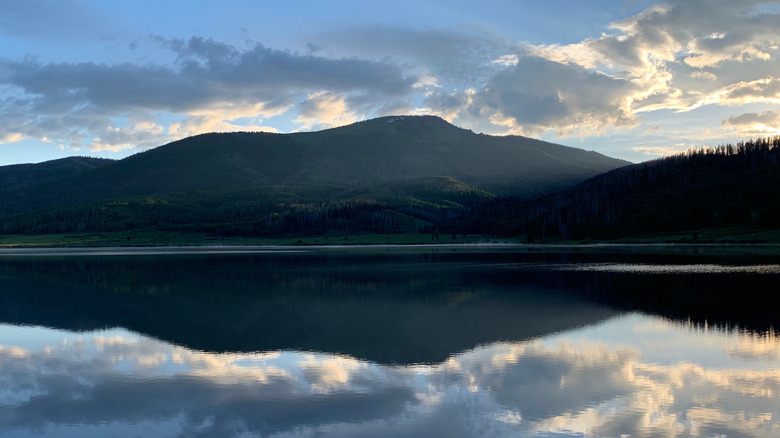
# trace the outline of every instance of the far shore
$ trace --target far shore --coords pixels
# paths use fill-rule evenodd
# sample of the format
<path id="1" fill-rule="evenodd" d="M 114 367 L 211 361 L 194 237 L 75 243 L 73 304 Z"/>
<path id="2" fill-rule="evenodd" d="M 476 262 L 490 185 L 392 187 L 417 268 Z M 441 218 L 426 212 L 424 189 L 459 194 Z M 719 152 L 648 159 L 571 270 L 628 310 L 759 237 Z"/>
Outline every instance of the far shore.
<path id="1" fill-rule="evenodd" d="M 114 232 L 76 233 L 33 235 L 0 235 L 0 248 L 75 248 L 98 247 L 176 247 L 251 246 L 344 246 L 367 245 L 433 245 L 456 244 L 510 244 L 523 243 L 522 239 L 488 236 L 451 234 L 434 236 L 416 233 L 396 234 L 319 235 L 313 236 L 271 237 L 221 237 L 198 233 L 191 233 L 148 231 L 120 231 Z"/>
<path id="2" fill-rule="evenodd" d="M 272 251 L 297 251 L 319 248 L 382 247 L 461 248 L 473 247 L 492 248 L 561 249 L 566 248 L 584 250 L 653 247 L 659 248 L 752 247 L 780 253 L 780 230 L 774 230 L 712 229 L 693 232 L 647 236 L 610 240 L 555 240 L 530 242 L 524 237 L 503 237 L 472 235 L 442 235 L 434 236 L 416 233 L 398 234 L 371 234 L 248 238 L 244 237 L 218 237 L 195 233 L 178 233 L 151 231 L 128 231 L 97 233 L 78 233 L 35 235 L 0 235 L 0 254 L 36 254 L 36 250 L 67 253 L 92 252 L 97 255 L 115 253 L 129 254 L 152 253 L 230 253 Z"/>

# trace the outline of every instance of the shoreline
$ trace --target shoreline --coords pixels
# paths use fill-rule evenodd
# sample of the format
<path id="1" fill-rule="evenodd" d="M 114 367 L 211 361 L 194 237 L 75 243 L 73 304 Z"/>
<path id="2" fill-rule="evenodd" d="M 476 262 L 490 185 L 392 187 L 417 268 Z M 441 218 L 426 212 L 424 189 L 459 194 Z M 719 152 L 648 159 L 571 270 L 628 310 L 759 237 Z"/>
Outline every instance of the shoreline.
<path id="1" fill-rule="evenodd" d="M 495 245 L 521 245 L 525 247 L 558 247 L 562 246 L 583 247 L 630 245 L 759 245 L 767 246 L 780 245 L 780 229 L 762 229 L 735 226 L 731 227 L 718 227 L 671 233 L 661 233 L 610 239 L 552 240 L 541 240 L 530 242 L 524 236 L 504 237 L 485 235 L 440 234 L 437 239 L 428 234 L 412 233 L 384 234 L 356 234 L 264 237 L 215 236 L 204 233 L 186 232 L 168 232 L 152 230 L 137 230 L 30 235 L 6 234 L 0 236 L 0 249 L 21 248 L 160 248 L 193 247 L 343 247 L 391 245 L 396 246 Z"/>
<path id="2" fill-rule="evenodd" d="M 139 256 L 172 255 L 234 255 L 323 253 L 329 251 L 359 251 L 382 250 L 400 251 L 404 250 L 491 251 L 507 250 L 522 253 L 545 252 L 563 252 L 662 253 L 727 253 L 731 254 L 746 253 L 780 255 L 780 243 L 621 243 L 613 242 L 591 243 L 499 243 L 486 242 L 482 243 L 401 244 L 303 245 L 195 245 L 173 246 L 107 246 L 83 247 L 0 247 L 0 259 L 7 257 L 57 257 L 80 256 Z"/>

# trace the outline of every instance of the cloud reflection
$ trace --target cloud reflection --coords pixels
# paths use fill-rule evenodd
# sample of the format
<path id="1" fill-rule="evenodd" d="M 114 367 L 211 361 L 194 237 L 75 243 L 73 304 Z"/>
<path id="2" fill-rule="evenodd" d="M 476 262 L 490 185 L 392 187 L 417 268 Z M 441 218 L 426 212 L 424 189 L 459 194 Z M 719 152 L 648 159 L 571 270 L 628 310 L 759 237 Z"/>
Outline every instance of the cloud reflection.
<path id="1" fill-rule="evenodd" d="M 51 331 L 60 341 L 33 346 L 7 344 L 0 347 L 0 432 L 5 436 L 54 433 L 59 428 L 73 428 L 91 433 L 108 427 L 114 436 L 132 436 L 154 427 L 158 436 L 256 436 L 310 436 L 318 433 L 342 436 L 548 436 L 552 435 L 617 436 L 683 435 L 774 436 L 780 428 L 780 345 L 774 336 L 698 329 L 651 317 L 632 315 L 556 336 L 521 343 L 496 343 L 467 351 L 437 365 L 384 366 L 343 356 L 291 351 L 249 354 L 214 354 L 195 351 L 118 330 L 90 335 Z"/>

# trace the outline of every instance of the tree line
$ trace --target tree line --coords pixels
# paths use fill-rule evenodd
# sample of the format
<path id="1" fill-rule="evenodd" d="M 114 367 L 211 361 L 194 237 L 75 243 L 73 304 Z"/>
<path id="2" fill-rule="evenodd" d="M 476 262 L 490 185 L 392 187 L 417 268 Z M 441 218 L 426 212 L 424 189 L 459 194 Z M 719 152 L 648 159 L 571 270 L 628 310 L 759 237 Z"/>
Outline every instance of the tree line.
<path id="1" fill-rule="evenodd" d="M 746 224 L 766 228 L 780 228 L 780 136 L 687 151 L 677 155 L 619 168 L 597 176 L 575 186 L 534 200 L 524 198 L 495 196 L 449 178 L 436 178 L 394 183 L 364 183 L 334 187 L 272 187 L 262 190 L 229 192 L 185 193 L 155 197 L 138 197 L 59 207 L 0 218 L 0 232 L 7 234 L 38 234 L 117 231 L 144 229 L 199 232 L 220 236 L 283 236 L 360 233 L 377 233 L 476 234 L 526 237 L 529 241 L 548 239 L 611 239 L 646 233 L 673 232 L 723 225 Z"/>
<path id="2" fill-rule="evenodd" d="M 220 236 L 242 236 L 246 237 L 312 235 L 321 234 L 439 232 L 442 224 L 461 221 L 471 213 L 481 200 L 491 198 L 489 194 L 475 190 L 457 181 L 444 178 L 403 183 L 357 184 L 346 187 L 335 187 L 328 190 L 307 188 L 255 191 L 220 193 L 188 193 L 157 197 L 139 197 L 72 205 L 3 217 L 0 221 L 0 232 L 4 234 L 46 234 L 80 232 L 108 232 L 147 229 L 173 232 L 177 231 L 200 232 Z"/>
<path id="3" fill-rule="evenodd" d="M 579 239 L 588 238 L 598 239 L 623 237 L 645 232 L 671 232 L 696 229 L 711 226 L 749 223 L 761 227 L 780 227 L 780 137 L 771 137 L 715 147 L 692 150 L 672 156 L 620 168 L 595 177 L 572 188 L 549 195 L 533 203 L 524 206 L 516 222 L 516 232 L 528 236 L 529 240 L 553 238 Z"/>

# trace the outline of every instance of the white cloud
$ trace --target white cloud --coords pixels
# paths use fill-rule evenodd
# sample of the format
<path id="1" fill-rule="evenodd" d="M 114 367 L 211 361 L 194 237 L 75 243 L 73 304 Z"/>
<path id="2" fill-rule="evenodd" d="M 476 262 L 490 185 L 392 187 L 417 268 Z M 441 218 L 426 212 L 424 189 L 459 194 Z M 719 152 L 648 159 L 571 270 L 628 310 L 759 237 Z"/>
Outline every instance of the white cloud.
<path id="1" fill-rule="evenodd" d="M 199 115 L 185 118 L 184 120 L 171 123 L 168 127 L 168 132 L 173 140 L 200 134 L 212 132 L 237 132 L 241 131 L 254 132 L 260 131 L 267 132 L 279 132 L 276 128 L 259 124 L 242 125 L 231 123 L 229 119 L 222 118 L 218 115 Z"/>
<path id="2" fill-rule="evenodd" d="M 308 95 L 305 101 L 298 105 L 298 117 L 295 121 L 304 125 L 302 129 L 321 129 L 339 126 L 353 123 L 359 120 L 358 116 L 350 111 L 346 100 L 343 96 L 325 91 L 321 91 Z"/>
<path id="3" fill-rule="evenodd" d="M 708 104 L 730 105 L 730 106 L 761 102 L 776 104 L 780 103 L 780 79 L 773 77 L 768 77 L 752 81 L 744 81 L 729 85 L 703 98 L 692 107 L 693 108 Z"/>
<path id="4" fill-rule="evenodd" d="M 494 64 L 503 66 L 508 67 L 517 65 L 519 62 L 519 57 L 515 54 L 511 54 L 509 55 L 504 55 L 490 62 Z"/>
<path id="5" fill-rule="evenodd" d="M 336 126 L 373 116 L 397 113 L 434 113 L 470 129 L 497 134 L 513 133 L 567 137 L 599 136 L 640 126 L 647 114 L 666 110 L 698 112 L 705 106 L 743 106 L 753 103 L 780 104 L 780 87 L 777 77 L 780 40 L 780 20 L 775 1 L 750 0 L 667 0 L 650 6 L 643 11 L 610 24 L 603 34 L 570 44 L 514 42 L 477 26 L 442 28 L 378 25 L 340 27 L 307 36 L 313 42 L 305 54 L 269 48 L 255 42 L 240 47 L 208 38 L 175 39 L 157 36 L 134 41 L 135 53 L 142 53 L 142 45 L 152 45 L 157 62 L 135 61 L 109 64 L 96 62 L 51 62 L 30 57 L 17 60 L 0 59 L 0 142 L 48 138 L 54 144 L 99 148 L 146 148 L 202 130 L 255 129 L 239 119 L 265 119 L 283 114 L 306 129 Z M 726 136 L 746 133 L 745 127 L 677 113 L 675 123 L 697 129 L 703 137 L 712 138 L 715 131 Z M 114 118 L 132 118 L 139 113 L 156 113 L 153 122 L 163 127 L 157 133 L 140 127 L 121 138 L 110 130 Z M 688 140 L 675 138 L 676 130 L 661 130 L 655 133 L 672 144 Z M 0 32 L 21 36 L 14 24 L 0 24 Z M 18 15 L 23 3 L 13 2 L 0 8 Z M 767 124 L 750 132 L 772 132 Z"/>
<path id="6" fill-rule="evenodd" d="M 435 76 L 429 75 L 422 75 L 419 79 L 413 86 L 413 88 L 441 88 L 439 81 Z"/>
<path id="7" fill-rule="evenodd" d="M 525 81 L 501 88 L 509 94 L 516 93 L 505 105 L 494 103 L 491 114 L 500 113 L 508 117 L 519 113 L 508 106 L 510 101 L 536 102 L 541 111 L 530 111 L 541 119 L 536 121 L 518 116 L 516 127 L 527 129 L 537 123 L 535 131 L 554 129 L 563 135 L 588 127 L 584 133 L 598 133 L 599 119 L 602 126 L 635 126 L 637 113 L 664 109 L 691 110 L 707 105 L 741 105 L 753 102 L 776 102 L 780 101 L 775 78 L 771 76 L 755 78 L 755 74 L 780 67 L 776 56 L 780 39 L 780 15 L 768 13 L 754 14 L 756 8 L 768 2 L 763 1 L 693 0 L 689 1 L 671 1 L 650 7 L 639 14 L 611 24 L 612 33 L 567 45 L 539 45 L 521 44 L 519 49 L 525 53 L 525 61 L 542 58 L 561 70 L 579 67 L 589 74 L 576 79 L 571 76 L 550 74 L 551 67 L 524 72 L 521 78 L 535 88 L 559 91 L 542 97 L 516 92 L 525 88 Z M 615 87 L 606 97 L 602 93 L 590 94 L 586 91 L 592 86 L 598 73 L 612 78 L 615 84 L 632 83 L 631 87 Z M 572 80 L 581 88 L 561 93 Z M 542 115 L 559 114 L 544 121 Z"/>
<path id="8" fill-rule="evenodd" d="M 721 123 L 725 127 L 730 127 L 743 137 L 748 137 L 753 138 L 758 137 L 780 135 L 780 112 L 776 111 L 763 111 L 759 113 L 746 113 L 736 116 L 732 115 Z"/>
<path id="9" fill-rule="evenodd" d="M 18 142 L 24 140 L 26 136 L 24 134 L 17 132 L 6 132 L 4 133 L 0 133 L 0 144 L 9 143 L 13 143 Z"/>

